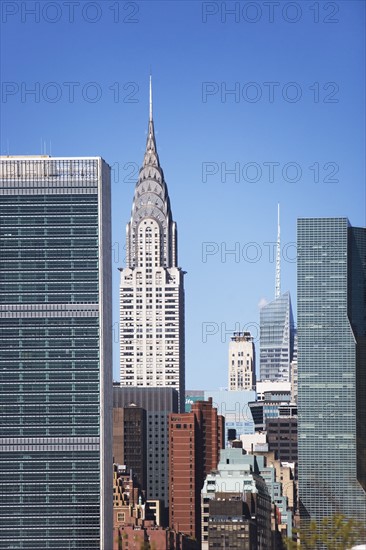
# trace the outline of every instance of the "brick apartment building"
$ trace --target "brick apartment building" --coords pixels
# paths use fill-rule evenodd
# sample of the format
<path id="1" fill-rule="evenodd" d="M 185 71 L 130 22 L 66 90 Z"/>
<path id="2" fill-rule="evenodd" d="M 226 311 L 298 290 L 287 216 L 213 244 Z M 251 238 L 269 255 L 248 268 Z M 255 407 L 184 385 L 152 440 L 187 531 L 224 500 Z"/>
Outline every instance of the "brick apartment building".
<path id="1" fill-rule="evenodd" d="M 200 494 L 206 475 L 212 470 L 216 468 L 219 460 L 220 449 L 224 448 L 224 417 L 217 414 L 217 409 L 213 408 L 211 398 L 207 401 L 199 401 L 193 404 L 190 413 L 174 414 L 169 415 L 169 440 L 170 446 L 169 469 L 169 523 L 170 527 L 182 532 L 199 541 L 201 537 L 201 513 Z"/>

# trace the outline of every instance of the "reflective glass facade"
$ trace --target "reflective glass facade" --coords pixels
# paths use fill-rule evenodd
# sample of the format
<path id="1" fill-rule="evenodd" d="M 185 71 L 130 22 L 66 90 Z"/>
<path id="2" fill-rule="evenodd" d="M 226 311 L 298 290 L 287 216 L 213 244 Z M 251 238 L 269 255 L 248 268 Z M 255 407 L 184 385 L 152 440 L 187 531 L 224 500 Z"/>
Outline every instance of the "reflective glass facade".
<path id="1" fill-rule="evenodd" d="M 290 363 L 293 357 L 294 339 L 294 325 L 290 294 L 286 292 L 278 298 L 264 306 L 260 310 L 260 376 L 261 380 L 281 381 L 290 381 Z"/>
<path id="2" fill-rule="evenodd" d="M 366 302 L 365 266 L 366 252 L 366 229 L 351 228 L 346 218 L 331 218 L 327 219 L 298 219 L 298 393 L 299 421 L 298 431 L 300 512 L 303 518 L 309 517 L 319 520 L 323 517 L 341 513 L 366 522 L 365 466 L 366 462 L 365 415 L 366 400 L 365 395 L 366 372 L 365 368 Z"/>
<path id="3" fill-rule="evenodd" d="M 1 158 L 0 187 L 0 394 L 1 401 L 0 452 L 1 499 L 0 506 L 0 548 L 35 549 L 110 549 L 104 514 L 111 508 L 104 491 L 112 482 L 111 437 L 106 405 L 111 403 L 112 384 L 110 351 L 111 345 L 110 294 L 110 222 L 109 167 L 99 158 L 75 159 L 26 158 Z"/>

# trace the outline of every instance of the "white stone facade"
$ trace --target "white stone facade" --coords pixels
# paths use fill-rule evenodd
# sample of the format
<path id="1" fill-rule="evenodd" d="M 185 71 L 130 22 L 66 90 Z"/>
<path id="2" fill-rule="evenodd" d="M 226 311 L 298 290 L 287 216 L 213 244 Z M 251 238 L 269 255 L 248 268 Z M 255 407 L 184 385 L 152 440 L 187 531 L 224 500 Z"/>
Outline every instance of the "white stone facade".
<path id="1" fill-rule="evenodd" d="M 239 332 L 234 334 L 229 345 L 228 370 L 228 387 L 229 391 L 242 390 L 250 390 L 255 389 L 255 354 L 253 338 L 249 332 Z"/>

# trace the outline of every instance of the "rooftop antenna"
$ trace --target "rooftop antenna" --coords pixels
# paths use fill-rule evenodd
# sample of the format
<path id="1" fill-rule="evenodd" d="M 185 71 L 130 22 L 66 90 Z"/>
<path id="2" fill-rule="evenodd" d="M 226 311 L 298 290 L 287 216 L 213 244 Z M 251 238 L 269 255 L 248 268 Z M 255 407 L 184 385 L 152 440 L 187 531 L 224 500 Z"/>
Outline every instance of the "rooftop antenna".
<path id="1" fill-rule="evenodd" d="M 276 267 L 275 288 L 275 299 L 279 298 L 281 294 L 280 268 L 280 257 L 281 253 L 280 246 L 280 205 L 278 202 L 278 215 L 277 234 L 277 238 L 276 259 Z"/>
<path id="2" fill-rule="evenodd" d="M 152 122 L 153 118 L 152 103 L 152 77 L 150 73 L 149 86 L 149 122 Z"/>

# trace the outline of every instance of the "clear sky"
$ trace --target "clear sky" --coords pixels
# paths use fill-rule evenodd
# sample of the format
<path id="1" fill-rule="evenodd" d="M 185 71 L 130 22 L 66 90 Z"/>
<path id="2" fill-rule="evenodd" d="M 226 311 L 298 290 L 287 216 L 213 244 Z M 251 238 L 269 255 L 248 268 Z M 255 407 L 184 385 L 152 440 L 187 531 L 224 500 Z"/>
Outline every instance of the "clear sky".
<path id="1" fill-rule="evenodd" d="M 1 4 L 2 40 L 1 154 L 39 154 L 45 151 L 56 156 L 101 156 L 113 167 L 112 190 L 114 321 L 118 323 L 118 267 L 124 265 L 125 226 L 130 216 L 134 187 L 144 151 L 148 118 L 148 81 L 150 70 L 153 75 L 154 117 L 158 150 L 170 194 L 173 215 L 179 229 L 179 264 L 186 272 L 186 387 L 193 389 L 212 389 L 227 386 L 227 353 L 231 330 L 251 329 L 258 345 L 259 304 L 274 298 L 275 272 L 273 249 L 277 231 L 277 203 L 281 203 L 282 291 L 290 290 L 296 314 L 296 221 L 297 217 L 348 216 L 353 226 L 366 226 L 365 183 L 365 1 L 230 2 L 169 1 L 39 1 L 19 2 L 3 0 Z M 114 365 L 115 379 L 119 378 L 118 345 L 115 341 Z"/>

